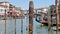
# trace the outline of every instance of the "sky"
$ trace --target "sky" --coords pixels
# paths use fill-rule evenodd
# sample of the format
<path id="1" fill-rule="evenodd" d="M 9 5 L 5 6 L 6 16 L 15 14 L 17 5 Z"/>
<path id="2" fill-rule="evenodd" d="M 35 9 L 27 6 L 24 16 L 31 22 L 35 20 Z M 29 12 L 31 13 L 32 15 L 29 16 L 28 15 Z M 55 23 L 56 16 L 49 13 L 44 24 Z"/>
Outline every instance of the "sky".
<path id="1" fill-rule="evenodd" d="M 21 7 L 21 9 L 26 9 L 24 10 L 29 9 L 29 1 L 31 0 L 6 0 L 7 1 L 11 4 L 18 7 Z M 34 8 L 38 8 L 47 7 L 53 4 L 55 4 L 55 0 L 33 0 L 34 4 Z M 0 2 L 4 1 L 4 0 L 0 0 Z"/>

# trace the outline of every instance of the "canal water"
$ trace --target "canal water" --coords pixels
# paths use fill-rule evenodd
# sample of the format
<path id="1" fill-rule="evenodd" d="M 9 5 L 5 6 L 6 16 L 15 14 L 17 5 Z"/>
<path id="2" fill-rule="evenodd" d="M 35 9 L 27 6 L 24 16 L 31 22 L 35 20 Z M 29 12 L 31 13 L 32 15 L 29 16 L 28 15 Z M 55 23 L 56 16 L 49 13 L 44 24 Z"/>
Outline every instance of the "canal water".
<path id="1" fill-rule="evenodd" d="M 34 21 L 33 25 L 34 23 L 33 30 L 33 34 L 56 34 L 56 30 L 55 32 L 52 26 L 49 32 L 48 30 L 48 26 L 44 26 L 43 24 L 42 28 L 40 25 L 41 24 L 35 21 L 35 17 L 33 20 Z M 14 19 L 10 19 L 9 21 L 8 19 L 6 25 L 7 23 L 6 27 L 7 25 L 6 29 L 6 33 L 9 34 L 14 34 Z M 29 21 L 28 18 L 25 17 L 23 20 L 23 27 L 22 25 L 23 29 L 22 27 L 23 31 L 23 34 L 28 34 L 28 30 L 29 26 L 28 28 Z M 16 19 L 16 34 L 22 34 L 21 31 L 21 19 Z M 4 22 L 5 24 L 4 20 L 0 20 L 0 34 L 4 34 Z M 60 32 L 58 33 L 60 34 Z M 27 26 L 27 27 L 26 28 L 26 26 Z"/>

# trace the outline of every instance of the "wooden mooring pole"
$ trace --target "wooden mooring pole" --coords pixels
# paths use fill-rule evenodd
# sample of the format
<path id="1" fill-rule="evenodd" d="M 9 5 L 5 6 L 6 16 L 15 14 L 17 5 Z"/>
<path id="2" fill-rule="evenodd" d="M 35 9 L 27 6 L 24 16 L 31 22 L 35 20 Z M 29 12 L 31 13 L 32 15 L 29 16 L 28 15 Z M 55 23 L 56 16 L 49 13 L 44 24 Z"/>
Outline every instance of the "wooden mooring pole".
<path id="1" fill-rule="evenodd" d="M 21 15 L 21 34 L 23 34 L 23 15 Z"/>
<path id="2" fill-rule="evenodd" d="M 29 15 L 27 13 L 26 18 L 26 34 L 28 34 L 29 30 Z"/>
<path id="3" fill-rule="evenodd" d="M 29 34 L 33 34 L 33 21 L 34 13 L 33 15 L 34 11 L 34 8 L 33 1 L 30 1 L 29 4 Z"/>
<path id="4" fill-rule="evenodd" d="M 15 14 L 14 14 L 15 16 L 13 17 L 14 18 L 14 34 L 16 34 L 16 12 L 15 12 L 15 9 L 13 8 L 13 11 L 15 12 Z M 14 6 L 15 7 L 15 6 Z"/>
<path id="5" fill-rule="evenodd" d="M 21 9 L 21 34 L 23 34 L 23 17 L 24 19 L 23 15 L 23 11 Z"/>
<path id="6" fill-rule="evenodd" d="M 48 14 L 48 31 L 50 31 L 51 27 L 51 20 L 49 8 L 47 12 Z"/>
<path id="7" fill-rule="evenodd" d="M 16 34 L 16 16 L 15 14 L 15 19 L 14 28 L 15 34 Z"/>
<path id="8" fill-rule="evenodd" d="M 59 28 L 58 24 L 59 20 L 58 8 L 58 0 L 55 0 L 56 10 L 56 26 L 57 24 L 56 29 L 56 34 L 58 34 L 58 26 Z"/>
<path id="9" fill-rule="evenodd" d="M 4 24 L 5 28 L 4 34 L 6 34 L 6 2 L 4 2 L 5 4 L 4 8 L 5 6 L 5 16 L 4 14 L 5 18 L 4 16 L 5 22 L 5 26 Z M 3 0 L 5 1 L 7 0 Z"/>
<path id="10" fill-rule="evenodd" d="M 5 21 L 5 30 L 4 34 L 6 34 L 6 8 L 5 10 L 5 19 L 4 17 Z"/>

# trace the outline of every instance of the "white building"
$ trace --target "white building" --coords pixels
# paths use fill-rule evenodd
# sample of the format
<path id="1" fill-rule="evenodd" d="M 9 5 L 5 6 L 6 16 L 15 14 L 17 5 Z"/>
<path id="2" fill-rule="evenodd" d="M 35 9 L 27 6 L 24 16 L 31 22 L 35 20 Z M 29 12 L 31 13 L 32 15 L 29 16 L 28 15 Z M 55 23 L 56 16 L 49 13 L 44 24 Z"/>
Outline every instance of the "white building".
<path id="1" fill-rule="evenodd" d="M 9 10 L 9 3 L 7 2 L 0 2 L 0 15 L 5 15 L 5 9 L 6 11 L 6 15 Z"/>
<path id="2" fill-rule="evenodd" d="M 5 10 L 4 6 L 0 6 L 0 15 L 4 15 L 5 11 L 4 8 Z"/>
<path id="3" fill-rule="evenodd" d="M 7 2 L 0 2 L 0 15 L 5 15 L 5 9 L 6 11 L 6 15 L 8 15 L 8 12 L 13 12 L 13 11 L 17 13 L 18 14 L 16 15 L 21 14 L 20 8 L 21 9 L 20 7 L 16 7 L 11 4 Z"/>

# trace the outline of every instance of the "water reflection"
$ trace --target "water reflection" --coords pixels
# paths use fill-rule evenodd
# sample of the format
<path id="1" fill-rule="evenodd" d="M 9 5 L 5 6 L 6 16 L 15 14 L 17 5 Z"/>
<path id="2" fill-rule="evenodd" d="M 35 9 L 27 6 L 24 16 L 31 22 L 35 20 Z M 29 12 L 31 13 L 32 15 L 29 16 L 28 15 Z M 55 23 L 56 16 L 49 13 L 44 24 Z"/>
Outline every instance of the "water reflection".
<path id="1" fill-rule="evenodd" d="M 0 34 L 4 34 L 4 20 L 0 20 Z"/>

